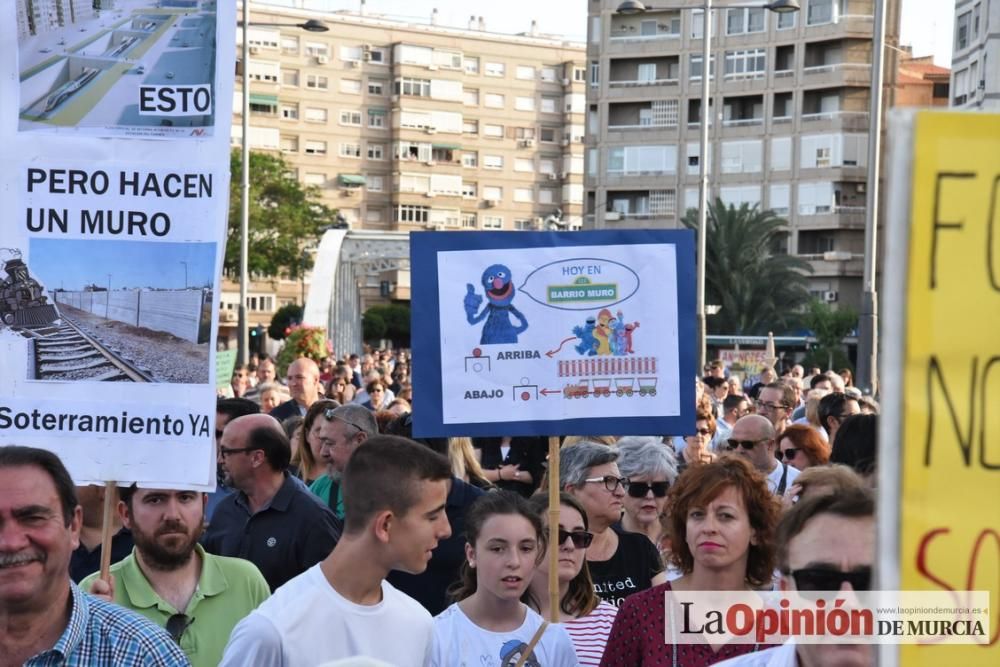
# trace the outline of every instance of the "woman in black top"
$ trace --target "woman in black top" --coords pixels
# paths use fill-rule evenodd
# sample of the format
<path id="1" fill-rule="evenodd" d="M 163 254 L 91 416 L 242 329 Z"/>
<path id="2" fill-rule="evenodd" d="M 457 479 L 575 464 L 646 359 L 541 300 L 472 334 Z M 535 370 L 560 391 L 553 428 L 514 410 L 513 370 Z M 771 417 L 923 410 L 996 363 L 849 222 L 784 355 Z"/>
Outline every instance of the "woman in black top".
<path id="1" fill-rule="evenodd" d="M 547 440 L 543 437 L 507 437 L 503 438 L 475 438 L 472 445 L 480 452 L 480 463 L 486 479 L 501 489 L 514 491 L 525 497 L 530 497 L 538 487 L 544 471 L 544 463 L 547 450 Z"/>

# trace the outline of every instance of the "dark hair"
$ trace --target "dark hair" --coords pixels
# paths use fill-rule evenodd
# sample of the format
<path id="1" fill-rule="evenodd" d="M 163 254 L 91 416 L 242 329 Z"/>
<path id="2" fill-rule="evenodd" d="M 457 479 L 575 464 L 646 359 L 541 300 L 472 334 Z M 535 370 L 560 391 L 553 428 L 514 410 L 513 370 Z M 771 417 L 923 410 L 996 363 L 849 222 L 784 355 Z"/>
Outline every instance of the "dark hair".
<path id="1" fill-rule="evenodd" d="M 749 546 L 746 580 L 755 587 L 763 586 L 772 579 L 775 559 L 774 531 L 779 518 L 779 502 L 769 490 L 765 478 L 741 457 L 726 455 L 715 461 L 688 468 L 677 480 L 670 490 L 665 511 L 669 515 L 672 540 L 671 561 L 685 574 L 692 572 L 695 562 L 686 540 L 686 526 L 689 510 L 694 507 L 705 507 L 728 487 L 733 487 L 743 500 L 751 528 L 756 532 L 756 543 Z"/>
<path id="2" fill-rule="evenodd" d="M 419 500 L 417 482 L 447 480 L 453 477 L 448 459 L 409 439 L 396 436 L 376 435 L 368 438 L 352 454 L 343 473 L 342 484 L 345 513 L 344 534 L 361 532 L 376 513 L 388 509 L 398 517 L 404 516 Z"/>
<path id="3" fill-rule="evenodd" d="M 876 465 L 878 438 L 878 415 L 872 414 L 856 414 L 844 419 L 836 433 L 829 462 L 844 464 L 852 468 L 861 475 L 873 473 Z"/>
<path id="4" fill-rule="evenodd" d="M 845 367 L 840 369 L 837 373 L 844 379 L 845 385 L 847 387 L 853 386 L 853 371 L 849 368 Z"/>
<path id="5" fill-rule="evenodd" d="M 727 384 L 726 378 L 720 378 L 716 376 L 704 376 L 701 380 L 703 384 L 710 389 L 714 390 L 722 386 Z"/>
<path id="6" fill-rule="evenodd" d="M 246 415 L 259 414 L 261 410 L 259 405 L 251 400 L 243 398 L 219 398 L 217 402 L 216 412 L 226 415 L 232 420 Z"/>
<path id="7" fill-rule="evenodd" d="M 696 421 L 707 421 L 711 436 L 714 437 L 717 432 L 717 422 L 713 413 L 709 411 L 701 409 L 696 409 Z"/>
<path id="8" fill-rule="evenodd" d="M 449 454 L 449 443 L 448 438 L 433 437 L 423 438 L 414 438 L 412 435 L 412 413 L 407 413 L 395 418 L 386 425 L 385 430 L 386 434 L 404 437 L 415 441 L 428 447 L 437 453 L 447 458 Z"/>
<path id="9" fill-rule="evenodd" d="M 586 559 L 584 558 L 580 572 L 570 581 L 567 592 L 560 601 L 561 610 L 566 613 L 578 618 L 589 614 L 600 604 L 600 598 L 596 595 Z M 567 506 L 579 512 L 582 517 L 584 529 L 589 529 L 589 522 L 585 508 L 576 498 L 564 492 L 559 494 L 559 500 L 560 506 Z M 529 502 L 544 522 L 549 505 L 547 493 L 537 493 L 530 498 Z M 537 611 L 540 607 L 537 601 L 529 594 L 531 600 L 529 604 Z"/>
<path id="10" fill-rule="evenodd" d="M 832 380 L 826 375 L 822 373 L 816 373 L 811 377 L 810 382 L 810 389 L 814 389 L 820 383 L 824 381 L 830 381 L 832 386 Z"/>
<path id="11" fill-rule="evenodd" d="M 771 389 L 780 391 L 782 396 L 781 403 L 787 409 L 791 409 L 795 407 L 796 399 L 796 393 L 794 389 L 785 382 L 779 380 L 760 387 L 762 392 L 763 389 Z M 758 398 L 760 393 L 758 392 Z"/>
<path id="12" fill-rule="evenodd" d="M 749 403 L 749 399 L 745 395 L 741 394 L 730 393 L 723 401 L 723 409 L 725 413 L 737 408 L 741 403 L 745 402 Z"/>
<path id="13" fill-rule="evenodd" d="M 535 530 L 538 543 L 538 555 L 536 564 L 544 557 L 546 540 L 541 517 L 527 500 L 517 493 L 504 490 L 499 490 L 482 495 L 476 499 L 467 511 L 465 519 L 465 536 L 467 544 L 474 547 L 480 536 L 483 526 L 488 519 L 497 515 L 518 515 L 527 519 Z M 450 596 L 456 601 L 464 600 L 476 592 L 478 585 L 475 571 L 465 559 L 462 565 L 459 579 L 449 590 Z M 526 603 L 530 600 L 527 589 L 521 601 Z"/>
<path id="14" fill-rule="evenodd" d="M 801 450 L 809 461 L 811 466 L 824 465 L 829 462 L 830 454 L 830 446 L 824 440 L 818 431 L 808 424 L 791 424 L 776 438 L 780 447 L 780 440 L 786 438 L 790 440 L 795 448 Z"/>
<path id="15" fill-rule="evenodd" d="M 286 435 L 290 440 L 301 427 L 304 420 L 303 416 L 299 415 L 293 415 L 281 421 L 281 425 Z"/>
<path id="16" fill-rule="evenodd" d="M 326 409 L 339 407 L 340 403 L 331 399 L 319 399 L 312 404 L 307 411 L 300 426 L 301 432 L 301 440 L 293 462 L 301 468 L 307 469 L 310 473 L 314 472 L 314 468 L 320 464 L 315 459 L 307 440 L 307 435 L 311 430 L 316 420 Z M 305 466 L 300 465 L 304 462 Z"/>
<path id="17" fill-rule="evenodd" d="M 384 392 L 387 387 L 382 379 L 376 379 L 378 380 L 373 380 L 367 383 L 365 387 L 366 391 L 370 395 L 372 391 L 376 386 L 381 388 Z"/>
<path id="18" fill-rule="evenodd" d="M 829 429 L 827 421 L 828 417 L 834 417 L 839 419 L 844 409 L 844 404 L 848 401 L 857 401 L 843 392 L 833 392 L 825 396 L 820 400 L 817 410 L 819 420 L 824 429 Z"/>
<path id="19" fill-rule="evenodd" d="M 51 479 L 57 491 L 65 525 L 69 526 L 73 518 L 75 510 L 78 504 L 75 485 L 69 473 L 57 455 L 47 450 L 24 446 L 9 445 L 0 447 L 0 468 L 33 466 L 42 469 Z"/>
<path id="20" fill-rule="evenodd" d="M 820 514 L 831 514 L 848 518 L 861 518 L 874 517 L 875 509 L 875 500 L 871 490 L 861 487 L 839 489 L 835 494 L 825 494 L 809 498 L 797 503 L 782 517 L 777 530 L 777 545 L 779 566 L 782 572 L 788 573 L 788 547 L 791 540 L 803 531 L 807 523 Z"/>
<path id="21" fill-rule="evenodd" d="M 265 457 L 270 467 L 276 471 L 283 471 L 287 469 L 290 462 L 291 454 L 289 440 L 281 427 L 259 426 L 247 432 L 246 442 L 243 446 L 252 449 L 259 449 L 264 452 Z"/>

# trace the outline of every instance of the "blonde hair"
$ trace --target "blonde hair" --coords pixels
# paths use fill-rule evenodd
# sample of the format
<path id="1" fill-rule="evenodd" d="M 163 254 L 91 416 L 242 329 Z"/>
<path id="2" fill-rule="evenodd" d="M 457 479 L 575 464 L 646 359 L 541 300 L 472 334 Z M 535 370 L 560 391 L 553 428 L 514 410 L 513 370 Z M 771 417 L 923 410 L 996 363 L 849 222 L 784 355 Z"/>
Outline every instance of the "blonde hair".
<path id="1" fill-rule="evenodd" d="M 448 456 L 454 476 L 465 481 L 476 479 L 488 483 L 473 448 L 471 438 L 467 437 L 450 437 L 448 441 Z"/>

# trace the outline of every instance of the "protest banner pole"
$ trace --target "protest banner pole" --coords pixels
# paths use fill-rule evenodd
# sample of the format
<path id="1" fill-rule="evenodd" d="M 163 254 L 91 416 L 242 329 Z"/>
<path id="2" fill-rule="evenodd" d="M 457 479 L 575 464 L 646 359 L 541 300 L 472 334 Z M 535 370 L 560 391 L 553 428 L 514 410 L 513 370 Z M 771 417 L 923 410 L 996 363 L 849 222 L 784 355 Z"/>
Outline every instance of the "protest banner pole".
<path id="1" fill-rule="evenodd" d="M 100 572 L 99 577 L 106 582 L 110 581 L 109 569 L 111 564 L 113 516 L 117 504 L 115 500 L 117 496 L 116 489 L 116 481 L 106 481 L 105 486 L 105 492 L 103 506 L 101 549 Z"/>
<path id="2" fill-rule="evenodd" d="M 549 517 L 548 528 L 549 570 L 550 622 L 555 623 L 559 622 L 560 602 L 558 576 L 558 556 L 559 546 L 558 539 L 560 502 L 559 471 L 559 462 L 560 440 L 559 436 L 549 436 L 548 466 L 549 496 Z"/>

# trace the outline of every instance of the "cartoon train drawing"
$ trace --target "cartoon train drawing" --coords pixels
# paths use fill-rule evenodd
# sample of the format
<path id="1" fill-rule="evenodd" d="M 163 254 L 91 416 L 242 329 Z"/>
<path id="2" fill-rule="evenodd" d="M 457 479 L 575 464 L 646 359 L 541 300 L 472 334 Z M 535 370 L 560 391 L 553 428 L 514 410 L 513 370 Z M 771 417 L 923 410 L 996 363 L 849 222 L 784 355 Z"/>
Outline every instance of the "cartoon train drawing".
<path id="1" fill-rule="evenodd" d="M 612 379 L 608 378 L 595 378 L 591 381 L 593 382 L 593 393 L 595 397 L 603 396 L 608 397 L 612 395 L 611 387 Z"/>
<path id="2" fill-rule="evenodd" d="M 657 377 L 649 377 L 643 378 L 638 378 L 639 388 L 639 396 L 649 396 L 651 397 L 656 396 L 657 390 L 656 391 Z"/>
<path id="3" fill-rule="evenodd" d="M 626 396 L 631 397 L 634 391 L 634 378 L 616 378 L 614 382 L 615 384 L 615 392 L 618 397 Z"/>
<path id="4" fill-rule="evenodd" d="M 589 381 L 587 380 L 581 380 L 574 384 L 567 384 L 563 390 L 564 398 L 585 398 L 590 394 Z"/>

